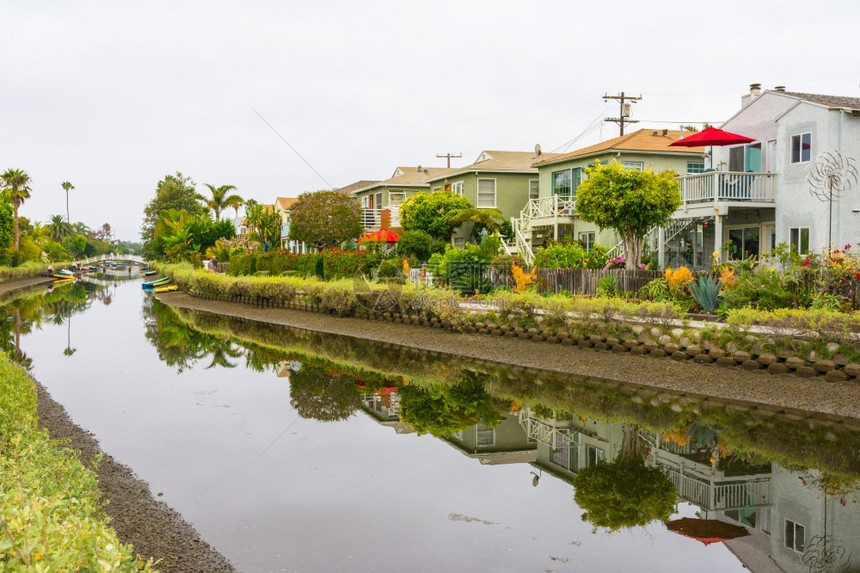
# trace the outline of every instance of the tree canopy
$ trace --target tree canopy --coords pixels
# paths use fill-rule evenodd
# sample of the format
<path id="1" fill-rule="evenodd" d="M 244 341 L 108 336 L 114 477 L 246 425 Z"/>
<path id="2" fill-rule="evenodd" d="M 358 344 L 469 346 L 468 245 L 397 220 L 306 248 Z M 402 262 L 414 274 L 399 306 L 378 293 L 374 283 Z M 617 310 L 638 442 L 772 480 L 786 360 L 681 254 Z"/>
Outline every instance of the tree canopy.
<path id="1" fill-rule="evenodd" d="M 13 241 L 13 232 L 14 220 L 12 203 L 8 193 L 4 192 L 0 194 L 0 251 L 4 251 L 12 245 Z"/>
<path id="2" fill-rule="evenodd" d="M 10 168 L 0 176 L 2 180 L 4 189 L 8 194 L 12 202 L 14 218 L 14 244 L 16 251 L 19 247 L 19 240 L 20 236 L 18 210 L 25 200 L 30 198 L 30 187 L 31 179 L 28 173 L 21 169 Z"/>
<path id="3" fill-rule="evenodd" d="M 220 217 L 222 210 L 232 207 L 238 211 L 238 208 L 244 204 L 242 197 L 237 194 L 230 194 L 230 191 L 236 190 L 236 187 L 232 185 L 222 185 L 217 187 L 208 183 L 204 185 L 209 189 L 211 195 L 210 199 L 203 198 L 206 207 L 212 211 L 216 222 L 220 221 Z"/>
<path id="4" fill-rule="evenodd" d="M 317 191 L 302 193 L 290 209 L 290 222 L 289 239 L 301 241 L 320 249 L 331 248 L 349 240 L 356 238 L 361 234 L 360 209 L 356 201 L 349 196 L 339 191 Z"/>
<path id="5" fill-rule="evenodd" d="M 438 190 L 429 194 L 425 193 L 418 193 L 406 199 L 400 207 L 400 219 L 401 225 L 405 231 L 420 230 L 427 232 L 433 237 L 439 239 L 449 240 L 453 232 L 452 222 L 464 210 L 472 208 L 471 202 L 463 196 L 453 194 L 449 191 L 443 190 Z"/>
<path id="6" fill-rule="evenodd" d="M 262 244 L 268 244 L 271 246 L 279 246 L 281 235 L 281 217 L 272 206 L 267 206 L 255 204 L 247 209 L 246 222 L 251 238 Z"/>
<path id="7" fill-rule="evenodd" d="M 641 171 L 623 168 L 617 161 L 606 165 L 596 164 L 586 169 L 587 179 L 581 183 L 577 189 L 576 208 L 583 220 L 596 223 L 601 229 L 610 228 L 616 231 L 624 243 L 625 265 L 628 269 L 636 268 L 641 260 L 645 236 L 653 226 L 663 224 L 681 204 L 679 185 L 674 178 L 676 174 L 670 170 L 659 173 L 650 170 Z"/>
<path id="8" fill-rule="evenodd" d="M 147 256 L 152 256 L 151 251 L 156 225 L 162 213 L 171 209 L 179 211 L 183 209 L 190 215 L 196 217 L 205 213 L 205 209 L 199 200 L 199 196 L 195 190 L 196 182 L 178 172 L 174 175 L 167 174 L 164 179 L 158 182 L 154 198 L 145 206 L 143 224 L 141 228 L 141 237 L 144 243 L 144 251 Z"/>

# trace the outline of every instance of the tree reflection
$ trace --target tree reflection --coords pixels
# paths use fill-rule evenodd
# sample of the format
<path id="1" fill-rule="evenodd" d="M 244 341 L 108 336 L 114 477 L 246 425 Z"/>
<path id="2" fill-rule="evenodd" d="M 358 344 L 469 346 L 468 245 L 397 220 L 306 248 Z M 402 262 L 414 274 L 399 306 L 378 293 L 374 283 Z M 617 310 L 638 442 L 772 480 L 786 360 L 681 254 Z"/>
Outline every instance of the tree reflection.
<path id="1" fill-rule="evenodd" d="M 342 373 L 331 373 L 320 367 L 304 364 L 290 376 L 290 389 L 291 405 L 301 417 L 325 422 L 340 421 L 347 419 L 360 407 L 360 397 L 359 390 L 356 385 L 356 379 Z"/>

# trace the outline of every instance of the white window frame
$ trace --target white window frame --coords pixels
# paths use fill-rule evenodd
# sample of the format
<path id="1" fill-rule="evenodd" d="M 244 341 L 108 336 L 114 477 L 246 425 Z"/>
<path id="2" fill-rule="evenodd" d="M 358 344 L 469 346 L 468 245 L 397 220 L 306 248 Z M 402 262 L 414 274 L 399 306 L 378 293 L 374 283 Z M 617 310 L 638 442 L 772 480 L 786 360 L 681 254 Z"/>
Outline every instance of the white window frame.
<path id="1" fill-rule="evenodd" d="M 805 526 L 791 520 L 785 518 L 784 522 L 783 535 L 784 537 L 783 544 L 786 548 L 802 554 L 806 546 L 806 539 Z M 799 548 L 797 543 L 798 531 L 799 529 L 802 537 L 802 542 Z M 791 544 L 789 541 L 789 528 L 791 528 Z"/>
<path id="2" fill-rule="evenodd" d="M 638 171 L 644 171 L 645 166 L 644 161 L 622 161 L 622 167 L 626 169 L 634 169 Z"/>
<path id="3" fill-rule="evenodd" d="M 464 196 L 464 181 L 456 181 L 451 184 L 451 192 L 453 195 L 457 195 Z"/>
<path id="4" fill-rule="evenodd" d="M 584 248 L 586 252 L 590 252 L 594 247 L 596 240 L 596 231 L 584 231 L 578 233 L 578 240 L 582 243 Z"/>
<path id="5" fill-rule="evenodd" d="M 528 192 L 528 196 L 529 200 L 535 199 L 539 198 L 539 179 L 530 179 L 529 182 Z"/>
<path id="6" fill-rule="evenodd" d="M 476 208 L 481 209 L 485 209 L 496 208 L 497 204 L 497 187 L 495 178 L 478 178 L 476 184 Z M 484 182 L 492 182 L 492 204 L 488 204 L 482 203 L 482 196 L 481 183 Z M 487 195 L 488 191 L 484 191 L 482 194 Z"/>
<path id="7" fill-rule="evenodd" d="M 793 164 L 806 163 L 811 161 L 812 152 L 811 151 L 812 145 L 811 132 L 804 132 L 790 136 L 790 163 Z M 808 135 L 808 144 L 807 155 L 804 160 L 803 138 Z M 797 159 L 795 159 L 795 142 L 797 142 Z"/>
<path id="8" fill-rule="evenodd" d="M 705 168 L 705 164 L 704 160 L 699 161 L 698 160 L 694 161 L 687 161 L 686 174 L 697 174 L 704 173 Z"/>
<path id="9" fill-rule="evenodd" d="M 812 250 L 809 248 L 811 231 L 809 226 L 789 227 L 789 245 L 797 248 L 798 254 L 802 255 L 809 254 Z M 806 239 L 807 247 L 805 251 L 801 247 L 803 240 L 803 231 L 806 231 Z M 796 237 L 794 236 L 796 232 Z"/>

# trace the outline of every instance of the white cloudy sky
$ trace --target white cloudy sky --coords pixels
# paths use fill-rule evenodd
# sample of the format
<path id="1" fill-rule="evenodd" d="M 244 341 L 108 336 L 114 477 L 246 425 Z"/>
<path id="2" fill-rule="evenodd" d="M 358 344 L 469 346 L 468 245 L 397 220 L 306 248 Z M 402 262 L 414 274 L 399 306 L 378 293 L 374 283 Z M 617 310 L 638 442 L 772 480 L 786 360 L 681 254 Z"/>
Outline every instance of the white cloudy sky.
<path id="1" fill-rule="evenodd" d="M 860 19 L 860 3 L 855 0 L 713 2 L 617 0 L 613 2 L 410 1 L 211 1 L 5 0 L 0 4 L 0 168 L 24 168 L 32 176 L 32 196 L 20 213 L 40 222 L 65 212 L 64 179 L 72 182 L 70 218 L 95 228 L 108 221 L 122 239 L 137 240 L 143 209 L 163 175 L 179 171 L 193 177 L 202 191 L 204 183 L 236 185 L 241 196 L 264 202 L 305 191 L 388 177 L 396 165 L 445 165 L 436 154 L 463 153 L 456 166 L 472 162 L 482 149 L 531 150 L 537 142 L 548 152 L 573 140 L 599 118 L 618 115 L 617 103 L 603 103 L 603 93 L 643 95 L 633 112 L 641 127 L 676 127 L 679 123 L 722 122 L 736 110 L 751 82 L 805 92 L 860 96 L 860 59 L 855 28 Z M 618 135 L 616 124 L 604 124 L 569 148 L 573 149 Z M 257 111 L 313 166 L 312 170 L 257 116 Z"/>

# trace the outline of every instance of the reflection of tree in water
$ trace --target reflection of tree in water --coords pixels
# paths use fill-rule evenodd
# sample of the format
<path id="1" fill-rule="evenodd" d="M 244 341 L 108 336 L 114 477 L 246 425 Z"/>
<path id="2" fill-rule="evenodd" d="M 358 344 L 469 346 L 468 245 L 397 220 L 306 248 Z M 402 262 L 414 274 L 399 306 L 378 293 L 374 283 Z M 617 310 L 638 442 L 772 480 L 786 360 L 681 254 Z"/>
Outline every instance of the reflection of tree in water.
<path id="1" fill-rule="evenodd" d="M 160 359 L 170 366 L 174 367 L 181 373 L 211 354 L 210 368 L 218 366 L 230 368 L 235 367 L 229 358 L 238 358 L 243 354 L 243 350 L 235 345 L 229 338 L 205 334 L 188 327 L 180 321 L 170 308 L 149 297 L 145 299 L 142 311 L 144 319 L 145 336 L 156 349 Z"/>
<path id="2" fill-rule="evenodd" d="M 301 417 L 323 421 L 340 421 L 349 418 L 360 406 L 360 397 L 355 378 L 341 373 L 330 373 L 320 367 L 304 364 L 290 376 L 290 388 L 291 404 Z"/>
<path id="3" fill-rule="evenodd" d="M 402 422 L 420 434 L 429 433 L 438 437 L 445 437 L 478 423 L 482 423 L 489 426 L 497 426 L 501 419 L 500 412 L 489 393 L 484 390 L 484 383 L 489 376 L 463 370 L 453 387 L 444 384 L 432 385 L 410 385 L 400 388 L 401 408 L 400 418 Z"/>
<path id="4" fill-rule="evenodd" d="M 655 520 L 665 521 L 672 514 L 677 494 L 675 486 L 659 468 L 646 466 L 645 460 L 648 450 L 642 439 L 638 425 L 624 423 L 622 443 L 618 456 L 611 462 L 600 461 L 595 465 L 582 469 L 574 479 L 575 501 L 585 512 L 582 517 L 596 528 L 605 528 L 611 531 L 637 526 L 643 526 Z"/>

